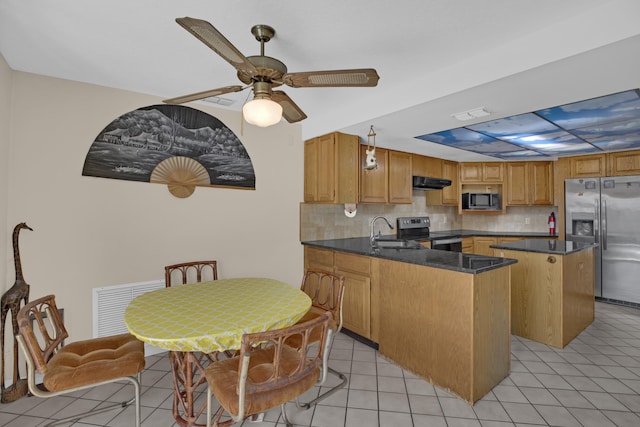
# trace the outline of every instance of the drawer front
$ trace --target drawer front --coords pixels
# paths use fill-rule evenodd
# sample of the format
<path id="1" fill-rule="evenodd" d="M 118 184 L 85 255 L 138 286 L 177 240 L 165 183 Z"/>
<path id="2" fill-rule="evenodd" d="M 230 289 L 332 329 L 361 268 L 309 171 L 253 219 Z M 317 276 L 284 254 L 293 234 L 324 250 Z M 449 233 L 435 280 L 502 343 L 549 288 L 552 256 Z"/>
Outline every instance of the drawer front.
<path id="1" fill-rule="evenodd" d="M 305 246 L 305 268 L 318 269 L 327 271 L 332 272 L 334 263 L 334 252 L 330 250 L 314 248 L 313 247 Z"/>
<path id="2" fill-rule="evenodd" d="M 336 252 L 335 255 L 335 266 L 337 271 L 344 271 L 356 273 L 364 275 L 369 277 L 370 271 L 370 258 L 368 257 L 346 253 Z"/>

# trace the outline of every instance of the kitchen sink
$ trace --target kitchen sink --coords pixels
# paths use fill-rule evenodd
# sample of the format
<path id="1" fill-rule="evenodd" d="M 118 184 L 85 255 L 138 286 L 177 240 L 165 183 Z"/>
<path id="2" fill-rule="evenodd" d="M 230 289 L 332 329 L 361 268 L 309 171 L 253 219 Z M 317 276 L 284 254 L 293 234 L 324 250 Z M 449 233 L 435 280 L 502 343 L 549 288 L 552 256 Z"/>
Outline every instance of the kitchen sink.
<path id="1" fill-rule="evenodd" d="M 419 242 L 414 240 L 398 239 L 376 239 L 372 244 L 372 248 L 378 248 L 382 249 L 386 248 L 397 249 L 420 249 L 424 248 Z"/>

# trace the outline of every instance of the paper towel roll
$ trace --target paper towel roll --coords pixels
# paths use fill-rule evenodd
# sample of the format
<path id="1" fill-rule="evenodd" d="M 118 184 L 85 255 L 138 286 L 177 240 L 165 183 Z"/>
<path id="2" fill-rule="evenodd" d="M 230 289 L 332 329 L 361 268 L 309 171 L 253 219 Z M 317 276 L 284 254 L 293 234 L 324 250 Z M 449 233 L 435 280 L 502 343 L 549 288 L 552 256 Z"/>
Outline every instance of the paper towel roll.
<path id="1" fill-rule="evenodd" d="M 351 218 L 355 217 L 357 212 L 357 208 L 356 204 L 345 204 L 345 207 L 344 212 L 347 217 Z"/>

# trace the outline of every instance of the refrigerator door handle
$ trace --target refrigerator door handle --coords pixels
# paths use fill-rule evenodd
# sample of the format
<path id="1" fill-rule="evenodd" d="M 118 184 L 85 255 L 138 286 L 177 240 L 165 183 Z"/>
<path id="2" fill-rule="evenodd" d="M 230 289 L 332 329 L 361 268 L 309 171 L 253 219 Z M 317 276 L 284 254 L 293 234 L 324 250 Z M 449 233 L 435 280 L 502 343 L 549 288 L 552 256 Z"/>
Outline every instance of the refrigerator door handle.
<path id="1" fill-rule="evenodd" d="M 600 243 L 600 225 L 599 227 L 600 219 L 600 210 L 599 201 L 597 197 L 595 200 L 594 198 L 594 212 L 595 218 L 593 226 L 594 228 L 593 232 L 594 238 L 595 243 Z"/>
<path id="2" fill-rule="evenodd" d="M 606 200 L 602 200 L 603 206 L 603 213 L 602 211 L 603 216 L 602 221 L 602 238 L 603 250 L 607 250 L 607 205 Z"/>

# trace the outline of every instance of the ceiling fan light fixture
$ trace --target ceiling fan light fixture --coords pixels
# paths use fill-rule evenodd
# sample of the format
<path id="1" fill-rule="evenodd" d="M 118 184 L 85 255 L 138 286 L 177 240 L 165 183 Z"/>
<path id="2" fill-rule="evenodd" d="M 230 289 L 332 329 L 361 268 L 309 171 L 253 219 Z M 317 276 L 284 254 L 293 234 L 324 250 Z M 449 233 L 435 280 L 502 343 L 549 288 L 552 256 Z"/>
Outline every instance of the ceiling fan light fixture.
<path id="1" fill-rule="evenodd" d="M 261 127 L 267 127 L 276 124 L 281 120 L 283 109 L 279 104 L 268 98 L 256 96 L 254 99 L 246 103 L 243 107 L 243 114 L 246 121 L 250 124 Z"/>

